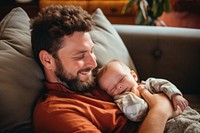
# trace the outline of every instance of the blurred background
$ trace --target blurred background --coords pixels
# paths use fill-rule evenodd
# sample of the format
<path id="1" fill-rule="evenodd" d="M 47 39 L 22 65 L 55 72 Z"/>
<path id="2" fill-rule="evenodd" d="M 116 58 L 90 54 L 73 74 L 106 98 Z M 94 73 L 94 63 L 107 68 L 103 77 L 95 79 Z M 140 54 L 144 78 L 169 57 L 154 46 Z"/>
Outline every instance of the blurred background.
<path id="1" fill-rule="evenodd" d="M 136 20 L 138 13 L 138 8 L 135 3 L 132 6 L 127 12 L 123 13 L 122 13 L 124 6 L 126 6 L 129 1 L 130 0 L 1 0 L 0 3 L 0 19 L 1 19 L 11 10 L 15 7 L 19 7 L 19 6 L 23 8 L 31 18 L 37 15 L 38 11 L 42 8 L 49 5 L 54 4 L 70 4 L 77 5 L 81 6 L 91 14 L 98 8 L 101 8 L 104 13 L 108 19 L 112 24 L 129 24 L 133 25 L 137 24 Z M 196 28 L 200 29 L 200 0 L 169 0 L 170 8 L 170 12 L 163 12 L 159 18 L 159 20 L 161 20 L 169 27 L 177 27 L 192 28 Z M 153 0 L 142 0 L 144 1 L 151 2 L 155 0 Z M 159 24 L 155 26 L 160 26 Z"/>

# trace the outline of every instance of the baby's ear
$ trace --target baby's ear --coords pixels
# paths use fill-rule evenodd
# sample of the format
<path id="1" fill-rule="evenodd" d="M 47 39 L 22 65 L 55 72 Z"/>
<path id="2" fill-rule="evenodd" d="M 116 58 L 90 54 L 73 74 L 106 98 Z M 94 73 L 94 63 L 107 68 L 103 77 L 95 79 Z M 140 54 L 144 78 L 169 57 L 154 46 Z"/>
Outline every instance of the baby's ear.
<path id="1" fill-rule="evenodd" d="M 133 77 L 137 82 L 138 80 L 138 78 L 136 73 L 132 70 L 130 72 Z"/>

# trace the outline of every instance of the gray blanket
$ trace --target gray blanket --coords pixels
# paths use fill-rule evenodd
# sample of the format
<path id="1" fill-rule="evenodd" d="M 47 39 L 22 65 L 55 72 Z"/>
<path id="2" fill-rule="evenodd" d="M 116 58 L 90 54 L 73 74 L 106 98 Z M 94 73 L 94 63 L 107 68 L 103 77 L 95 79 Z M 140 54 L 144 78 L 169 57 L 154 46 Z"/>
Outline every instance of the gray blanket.
<path id="1" fill-rule="evenodd" d="M 169 120 L 168 121 L 165 128 L 165 133 L 200 133 L 200 114 L 195 110 L 189 107 L 187 107 L 183 112 L 182 114 L 176 117 Z"/>

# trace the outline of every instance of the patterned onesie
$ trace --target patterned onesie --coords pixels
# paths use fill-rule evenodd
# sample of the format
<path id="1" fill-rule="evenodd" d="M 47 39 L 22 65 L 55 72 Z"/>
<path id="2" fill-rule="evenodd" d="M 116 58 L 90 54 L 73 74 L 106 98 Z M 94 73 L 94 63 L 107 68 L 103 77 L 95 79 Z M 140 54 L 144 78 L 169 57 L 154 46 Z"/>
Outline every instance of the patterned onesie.
<path id="1" fill-rule="evenodd" d="M 126 117 L 132 121 L 141 121 L 146 115 L 148 110 L 148 106 L 145 100 L 141 98 L 140 98 L 133 93 L 131 92 L 125 92 L 125 93 L 115 96 L 114 99 L 115 102 L 121 110 L 126 116 Z M 141 85 L 152 93 L 152 94 L 157 93 L 163 93 L 165 94 L 169 97 L 170 101 L 173 94 L 178 94 L 182 95 L 182 94 L 178 89 L 177 87 L 167 80 L 163 79 L 153 78 L 149 78 L 145 81 L 144 82 L 143 80 Z"/>

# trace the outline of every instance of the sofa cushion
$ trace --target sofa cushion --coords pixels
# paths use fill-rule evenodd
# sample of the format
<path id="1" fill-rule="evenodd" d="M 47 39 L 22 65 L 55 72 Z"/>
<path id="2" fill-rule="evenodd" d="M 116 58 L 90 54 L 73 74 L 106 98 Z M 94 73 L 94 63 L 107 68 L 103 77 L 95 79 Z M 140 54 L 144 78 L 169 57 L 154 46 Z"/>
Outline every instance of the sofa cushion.
<path id="1" fill-rule="evenodd" d="M 0 24 L 0 108 L 0 132 L 16 132 L 14 133 L 21 132 L 19 133 L 28 132 L 32 132 L 32 114 L 33 106 L 40 91 L 42 87 L 42 82 L 43 77 L 42 72 L 33 58 L 32 53 L 30 37 L 29 22 L 29 18 L 26 13 L 22 8 L 14 8 L 8 15 L 4 17 Z"/>
<path id="2" fill-rule="evenodd" d="M 95 47 L 94 51 L 97 58 L 97 60 L 99 67 L 111 60 L 115 59 L 120 60 L 122 61 L 132 69 L 133 69 L 136 71 L 135 67 L 131 58 L 128 51 L 119 35 L 115 29 L 112 25 L 107 19 L 104 15 L 101 9 L 97 9 L 92 15 L 93 21 L 94 19 L 95 25 L 94 30 L 91 31 L 90 34 L 93 41 L 95 45 Z"/>
<path id="3" fill-rule="evenodd" d="M 34 61 L 32 53 L 31 44 L 29 25 L 29 18 L 25 11 L 19 7 L 14 9 L 0 22 L 0 108 L 0 132 L 12 132 L 29 133 L 33 132 L 32 123 L 32 112 L 36 101 L 41 91 L 43 86 L 42 81 L 44 77 L 41 70 L 36 62 Z M 118 34 L 99 8 L 92 16 L 96 25 L 94 31 L 90 32 L 91 37 L 95 44 L 95 52 L 99 66 L 101 66 L 110 60 L 115 59 L 121 60 L 125 63 L 130 67 L 134 69 L 135 68 L 127 50 L 124 44 Z"/>

